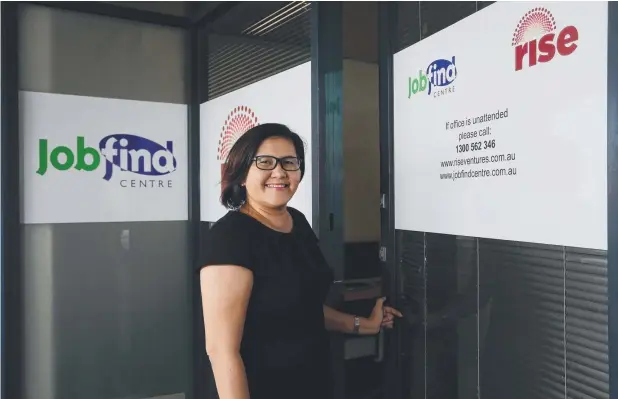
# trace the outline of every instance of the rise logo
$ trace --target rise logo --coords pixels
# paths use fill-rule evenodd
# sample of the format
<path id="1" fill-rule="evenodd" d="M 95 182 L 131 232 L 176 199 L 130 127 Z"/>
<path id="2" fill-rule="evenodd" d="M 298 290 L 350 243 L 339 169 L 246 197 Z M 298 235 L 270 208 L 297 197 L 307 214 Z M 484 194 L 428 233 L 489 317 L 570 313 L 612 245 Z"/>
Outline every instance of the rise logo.
<path id="1" fill-rule="evenodd" d="M 552 60 L 558 54 L 562 56 L 567 56 L 573 53 L 578 47 L 577 42 L 579 38 L 579 34 L 576 26 L 566 26 L 560 31 L 556 33 L 556 25 L 555 20 L 550 11 L 545 8 L 539 7 L 529 11 L 522 17 L 517 26 L 513 35 L 512 42 L 512 46 L 515 47 L 515 70 L 518 71 L 523 69 L 526 60 L 529 67 L 542 63 L 546 63 Z"/>
<path id="2" fill-rule="evenodd" d="M 238 139 L 248 130 L 260 124 L 259 123 L 256 113 L 248 106 L 237 106 L 229 113 L 222 127 L 218 144 L 217 159 L 221 164 L 221 182 L 222 180 L 221 190 L 225 189 L 225 182 L 223 182 L 226 161 L 230 151 Z"/>

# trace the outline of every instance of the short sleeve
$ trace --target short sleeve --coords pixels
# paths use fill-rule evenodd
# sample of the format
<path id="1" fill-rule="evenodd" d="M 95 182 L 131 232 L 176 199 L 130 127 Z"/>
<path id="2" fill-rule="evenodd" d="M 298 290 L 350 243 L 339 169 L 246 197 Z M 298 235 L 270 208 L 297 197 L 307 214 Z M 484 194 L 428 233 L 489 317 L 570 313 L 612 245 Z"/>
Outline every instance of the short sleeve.
<path id="1" fill-rule="evenodd" d="M 243 267 L 252 270 L 251 252 L 250 247 L 251 242 L 248 238 L 247 229 L 242 226 L 235 226 L 236 223 L 231 223 L 231 220 L 222 220 L 213 226 L 203 237 L 200 248 L 200 254 L 198 268 L 198 273 L 203 267 L 215 265 L 234 265 Z"/>
<path id="2" fill-rule="evenodd" d="M 301 225 L 297 226 L 301 233 L 309 242 L 317 244 L 320 243 L 311 225 L 308 221 L 306 217 L 303 213 L 296 209 L 288 206 L 288 209 L 292 215 L 296 223 L 297 222 Z"/>

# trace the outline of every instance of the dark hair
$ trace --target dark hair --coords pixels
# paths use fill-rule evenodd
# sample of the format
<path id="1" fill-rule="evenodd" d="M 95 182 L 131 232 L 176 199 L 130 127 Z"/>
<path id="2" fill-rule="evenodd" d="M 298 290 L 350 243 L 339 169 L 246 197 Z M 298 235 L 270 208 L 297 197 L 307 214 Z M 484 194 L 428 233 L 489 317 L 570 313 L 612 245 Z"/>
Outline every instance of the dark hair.
<path id="1" fill-rule="evenodd" d="M 238 209 L 246 200 L 246 189 L 242 184 L 245 180 L 254 158 L 261 144 L 267 139 L 274 137 L 289 139 L 294 145 L 297 157 L 301 160 L 300 168 L 302 181 L 305 170 L 305 165 L 304 158 L 305 154 L 303 141 L 300 136 L 292 131 L 285 125 L 274 123 L 266 123 L 254 127 L 248 130 L 235 142 L 228 155 L 224 167 L 222 177 L 222 191 L 220 200 L 223 205 L 230 209 Z"/>

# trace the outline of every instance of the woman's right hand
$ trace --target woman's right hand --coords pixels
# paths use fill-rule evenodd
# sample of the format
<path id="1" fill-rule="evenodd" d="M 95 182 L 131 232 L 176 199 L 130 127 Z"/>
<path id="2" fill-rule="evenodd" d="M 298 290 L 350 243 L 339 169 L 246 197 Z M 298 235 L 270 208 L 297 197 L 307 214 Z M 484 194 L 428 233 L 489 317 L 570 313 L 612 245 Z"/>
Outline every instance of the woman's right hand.
<path id="1" fill-rule="evenodd" d="M 393 328 L 394 318 L 397 317 L 401 318 L 402 316 L 401 312 L 389 306 L 384 306 L 384 303 L 387 297 L 378 298 L 369 318 L 369 324 L 372 329 L 373 334 L 378 334 L 383 327 L 388 328 Z"/>

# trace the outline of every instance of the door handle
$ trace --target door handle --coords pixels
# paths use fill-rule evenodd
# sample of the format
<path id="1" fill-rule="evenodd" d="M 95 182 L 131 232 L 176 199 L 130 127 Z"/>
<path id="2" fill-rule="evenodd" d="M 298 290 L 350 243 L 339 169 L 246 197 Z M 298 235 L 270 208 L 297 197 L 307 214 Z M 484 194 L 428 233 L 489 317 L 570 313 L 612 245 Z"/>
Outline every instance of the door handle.
<path id="1" fill-rule="evenodd" d="M 384 358 L 384 330 L 383 332 L 382 328 L 378 334 L 376 341 L 377 349 L 377 353 L 375 358 L 374 359 L 375 362 L 382 362 Z"/>

